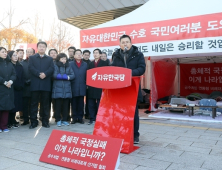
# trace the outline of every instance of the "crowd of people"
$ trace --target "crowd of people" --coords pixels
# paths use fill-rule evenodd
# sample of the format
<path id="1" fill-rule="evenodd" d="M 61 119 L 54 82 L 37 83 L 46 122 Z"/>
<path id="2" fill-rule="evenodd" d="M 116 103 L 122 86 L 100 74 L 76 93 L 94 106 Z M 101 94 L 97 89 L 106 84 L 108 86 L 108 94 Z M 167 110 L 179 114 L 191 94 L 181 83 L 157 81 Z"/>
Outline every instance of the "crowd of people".
<path id="1" fill-rule="evenodd" d="M 31 48 L 26 49 L 26 57 L 24 60 L 24 50 L 20 49 L 13 51 L 7 51 L 4 47 L 0 47 L 0 128 L 0 132 L 9 132 L 9 129 L 19 127 L 19 123 L 16 119 L 16 113 L 19 112 L 20 120 L 24 119 L 21 124 L 23 126 L 30 124 L 29 129 L 37 128 L 40 119 L 42 123 L 42 127 L 48 128 L 50 127 L 49 122 L 50 117 L 54 117 L 56 123 L 59 127 L 77 123 L 85 124 L 84 119 L 89 119 L 87 124 L 90 125 L 94 124 L 102 93 L 102 89 L 89 86 L 86 85 L 86 73 L 88 69 L 92 69 L 98 67 L 111 66 L 126 67 L 132 70 L 132 76 L 140 76 L 144 74 L 145 70 L 145 61 L 142 53 L 138 51 L 137 47 L 132 45 L 130 37 L 127 35 L 120 36 L 120 48 L 113 55 L 113 60 L 111 63 L 106 54 L 97 48 L 93 50 L 94 61 L 89 60 L 91 53 L 88 49 L 83 51 L 74 47 L 68 47 L 68 56 L 64 53 L 60 53 L 55 49 L 50 49 L 46 55 L 47 45 L 45 42 L 37 42 L 37 52 Z M 134 141 L 139 141 L 139 124 L 138 107 L 136 107 L 134 125 Z M 139 89 L 138 102 L 142 96 Z M 85 101 L 85 108 L 84 105 L 84 99 Z"/>

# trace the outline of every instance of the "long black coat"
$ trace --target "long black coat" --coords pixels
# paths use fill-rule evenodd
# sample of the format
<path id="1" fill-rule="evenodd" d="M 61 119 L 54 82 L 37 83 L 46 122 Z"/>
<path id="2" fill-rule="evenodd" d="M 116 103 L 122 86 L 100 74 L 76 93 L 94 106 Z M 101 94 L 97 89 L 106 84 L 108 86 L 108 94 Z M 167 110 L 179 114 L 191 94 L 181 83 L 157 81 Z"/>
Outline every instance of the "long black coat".
<path id="1" fill-rule="evenodd" d="M 87 63 L 86 63 L 82 61 L 81 66 L 79 67 L 77 66 L 76 61 L 72 61 L 74 62 L 70 62 L 70 65 L 75 74 L 75 78 L 71 83 L 72 91 L 72 95 L 73 97 L 82 96 L 86 96 L 86 75 L 87 67 L 88 69 Z"/>
<path id="2" fill-rule="evenodd" d="M 6 59 L 4 59 L 0 58 L 0 111 L 4 111 L 4 110 L 8 111 L 14 108 L 14 92 L 13 88 L 14 85 L 11 86 L 11 88 L 6 87 L 4 84 L 5 80 L 6 81 L 12 80 L 14 82 L 16 79 L 16 73 L 14 68 L 12 64 L 8 58 Z"/>
<path id="3" fill-rule="evenodd" d="M 13 84 L 14 90 L 14 103 L 15 107 L 9 112 L 12 112 L 23 111 L 23 96 L 24 80 L 24 76 L 23 67 L 18 61 L 17 63 L 12 65 L 14 66 L 16 73 L 16 79 Z"/>
<path id="4" fill-rule="evenodd" d="M 133 48 L 133 50 L 130 56 L 128 56 L 128 58 L 126 62 L 128 68 L 132 70 L 132 76 L 140 76 L 144 74 L 146 67 L 145 61 L 143 53 L 139 52 L 137 47 L 133 45 L 131 48 Z M 114 54 L 112 65 L 112 66 L 125 67 L 124 58 L 121 56 L 120 51 L 122 49 L 118 49 Z M 141 87 L 139 87 L 138 101 L 142 102 L 143 100 L 142 94 L 141 91 Z"/>
<path id="5" fill-rule="evenodd" d="M 42 57 L 42 59 L 38 53 L 34 55 L 29 57 L 29 70 L 31 74 L 31 81 L 30 90 L 33 91 L 46 91 L 50 92 L 51 90 L 51 78 L 53 75 L 54 70 L 54 66 L 53 59 L 45 54 L 44 57 Z M 39 77 L 40 73 L 45 73 L 46 77 L 43 79 L 42 79 Z"/>
<path id="6" fill-rule="evenodd" d="M 23 97 L 31 97 L 30 85 L 31 83 L 31 76 L 30 72 L 28 68 L 29 64 L 29 60 L 25 59 L 27 60 L 23 60 L 21 63 L 23 67 L 23 71 L 25 80 L 23 91 Z"/>
<path id="7" fill-rule="evenodd" d="M 92 99 L 99 99 L 101 98 L 102 90 L 101 88 L 96 88 L 89 86 L 88 87 L 88 97 Z M 97 67 L 109 66 L 108 63 L 109 62 L 104 61 L 100 59 L 100 60 Z M 89 69 L 91 69 L 95 68 L 95 61 L 92 61 L 89 65 Z"/>

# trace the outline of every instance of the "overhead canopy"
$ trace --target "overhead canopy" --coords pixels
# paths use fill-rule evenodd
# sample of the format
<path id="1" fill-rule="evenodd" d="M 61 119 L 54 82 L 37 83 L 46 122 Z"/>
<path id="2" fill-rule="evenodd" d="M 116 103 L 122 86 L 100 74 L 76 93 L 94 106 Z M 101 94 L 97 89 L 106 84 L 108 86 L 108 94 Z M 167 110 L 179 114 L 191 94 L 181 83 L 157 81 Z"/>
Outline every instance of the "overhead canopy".
<path id="1" fill-rule="evenodd" d="M 144 53 L 144 56 L 149 56 L 153 57 L 162 56 L 174 58 L 177 57 L 212 56 L 222 55 L 222 7 L 222 0 L 185 0 L 150 0 L 145 4 L 132 12 L 114 20 L 100 25 L 88 30 L 81 30 L 80 41 L 81 39 L 81 48 L 92 50 L 96 48 L 100 48 L 105 52 L 107 52 L 109 59 L 116 48 L 119 48 L 119 37 L 124 34 L 131 35 L 132 43 L 139 47 L 139 50 Z"/>
<path id="2" fill-rule="evenodd" d="M 84 29 L 96 26 L 103 23 L 113 20 L 134 10 L 142 5 L 148 1 L 149 0 L 95 0 L 55 0 L 56 7 L 58 16 L 58 18 L 66 22 L 79 28 Z"/>

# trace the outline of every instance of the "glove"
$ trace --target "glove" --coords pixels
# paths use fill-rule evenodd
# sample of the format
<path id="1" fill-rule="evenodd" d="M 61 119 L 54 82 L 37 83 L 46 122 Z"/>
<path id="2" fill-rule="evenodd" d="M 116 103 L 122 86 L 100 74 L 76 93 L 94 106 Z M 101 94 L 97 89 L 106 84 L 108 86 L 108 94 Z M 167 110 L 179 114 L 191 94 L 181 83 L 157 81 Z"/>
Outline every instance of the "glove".
<path id="1" fill-rule="evenodd" d="M 68 76 L 66 74 L 62 74 L 64 75 L 62 76 L 63 80 L 68 80 Z"/>
<path id="2" fill-rule="evenodd" d="M 56 79 L 59 80 L 63 80 L 63 78 L 61 74 L 57 74 L 57 75 Z"/>

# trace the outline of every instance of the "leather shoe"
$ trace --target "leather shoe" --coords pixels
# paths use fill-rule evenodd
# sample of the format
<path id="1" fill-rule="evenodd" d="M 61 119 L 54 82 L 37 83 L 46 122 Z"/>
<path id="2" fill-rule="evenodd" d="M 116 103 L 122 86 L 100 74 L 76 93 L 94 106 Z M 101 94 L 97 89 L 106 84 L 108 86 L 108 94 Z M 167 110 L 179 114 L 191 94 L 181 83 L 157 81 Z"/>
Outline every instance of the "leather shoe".
<path id="1" fill-rule="evenodd" d="M 50 128 L 49 124 L 47 123 L 41 125 L 43 126 L 41 127 Z"/>
<path id="2" fill-rule="evenodd" d="M 69 123 L 74 124 L 78 122 L 75 120 L 73 120 Z"/>
<path id="3" fill-rule="evenodd" d="M 21 124 L 22 126 L 25 125 L 30 124 L 28 123 L 30 122 L 26 121 Z"/>
<path id="4" fill-rule="evenodd" d="M 85 115 L 85 119 L 90 119 L 90 116 Z"/>
<path id="5" fill-rule="evenodd" d="M 77 121 L 81 124 L 84 124 L 84 121 L 82 120 Z"/>
<path id="6" fill-rule="evenodd" d="M 29 129 L 33 129 L 37 127 L 36 125 L 31 124 L 29 127 Z"/>

